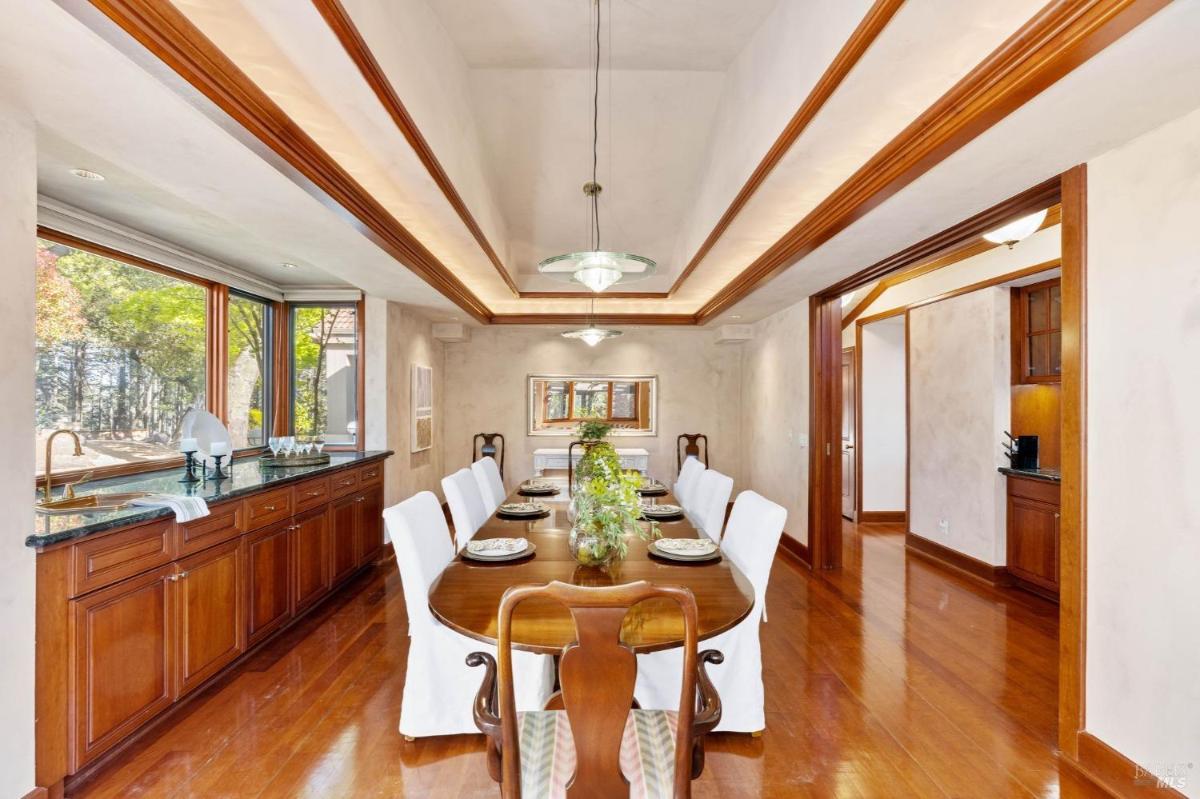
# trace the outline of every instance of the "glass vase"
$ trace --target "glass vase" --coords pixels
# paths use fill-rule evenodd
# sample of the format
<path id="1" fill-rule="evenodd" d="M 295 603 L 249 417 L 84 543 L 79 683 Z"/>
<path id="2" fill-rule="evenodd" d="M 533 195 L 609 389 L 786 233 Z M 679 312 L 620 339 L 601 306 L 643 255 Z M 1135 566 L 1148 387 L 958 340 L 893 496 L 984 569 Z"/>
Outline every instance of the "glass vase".
<path id="1" fill-rule="evenodd" d="M 568 540 L 569 549 L 574 559 L 581 565 L 599 567 L 606 566 L 614 560 L 618 553 L 617 549 L 593 532 L 580 530 L 577 526 L 572 526 Z"/>

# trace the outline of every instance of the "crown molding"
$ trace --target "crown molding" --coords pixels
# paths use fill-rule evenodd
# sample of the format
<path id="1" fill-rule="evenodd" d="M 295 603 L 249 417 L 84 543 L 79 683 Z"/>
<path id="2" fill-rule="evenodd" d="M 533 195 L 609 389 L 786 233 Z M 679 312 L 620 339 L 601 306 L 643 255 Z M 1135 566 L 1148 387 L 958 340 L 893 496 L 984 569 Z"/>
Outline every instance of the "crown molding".
<path id="1" fill-rule="evenodd" d="M 693 326 L 699 324 L 694 314 L 655 314 L 651 313 L 629 314 L 537 313 L 539 314 L 494 314 L 491 320 L 491 324 L 518 325 L 584 325 L 588 324 L 607 325 Z"/>
<path id="2" fill-rule="evenodd" d="M 55 0 L 61 7 L 114 47 L 172 87 L 215 122 L 260 155 L 272 154 L 268 161 L 314 197 L 349 220 L 366 237 L 478 321 L 487 322 L 492 314 L 479 298 L 302 129 L 171 3 L 157 0 Z M 147 52 L 161 64 L 145 57 Z"/>
<path id="3" fill-rule="evenodd" d="M 312 0 L 312 2 L 376 96 L 446 199 L 453 208 L 514 296 L 522 296 L 512 276 L 496 253 L 422 133 L 409 113 L 389 79 L 340 0 Z"/>
<path id="4" fill-rule="evenodd" d="M 730 226 L 751 198 L 814 118 L 903 4 L 903 0 L 876 0 L 765 155 L 670 288 L 669 295 L 675 294 Z"/>
<path id="5" fill-rule="evenodd" d="M 847 180 L 696 312 L 702 322 L 724 311 L 884 202 L 1036 95 L 1091 58 L 1168 4 L 1169 0 L 1053 0 L 869 160 Z"/>

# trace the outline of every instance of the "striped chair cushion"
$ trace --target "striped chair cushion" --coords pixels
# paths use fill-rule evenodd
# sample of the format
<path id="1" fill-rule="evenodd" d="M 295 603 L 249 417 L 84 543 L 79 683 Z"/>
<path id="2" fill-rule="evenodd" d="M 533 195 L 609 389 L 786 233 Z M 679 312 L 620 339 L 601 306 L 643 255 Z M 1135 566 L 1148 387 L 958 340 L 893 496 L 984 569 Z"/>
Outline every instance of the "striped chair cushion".
<path id="1" fill-rule="evenodd" d="M 521 791 L 523 799 L 559 799 L 566 796 L 566 787 L 575 771 L 576 754 L 566 711 L 518 712 L 519 743 L 521 766 Z M 620 757 L 621 770 L 630 783 L 630 796 L 634 799 L 671 799 L 673 788 L 677 713 L 672 710 L 630 710 L 625 728 Z"/>

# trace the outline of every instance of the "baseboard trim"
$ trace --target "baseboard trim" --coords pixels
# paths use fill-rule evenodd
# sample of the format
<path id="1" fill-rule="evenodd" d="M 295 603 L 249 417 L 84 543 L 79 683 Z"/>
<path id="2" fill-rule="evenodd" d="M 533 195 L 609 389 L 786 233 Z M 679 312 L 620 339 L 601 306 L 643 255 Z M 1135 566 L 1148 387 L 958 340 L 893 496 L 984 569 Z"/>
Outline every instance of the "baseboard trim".
<path id="1" fill-rule="evenodd" d="M 1067 761 L 1086 778 L 1115 797 L 1144 797 L 1148 799 L 1184 799 L 1184 795 L 1174 788 L 1160 782 L 1160 778 L 1148 769 L 1139 765 L 1088 732 L 1079 732 L 1078 737 L 1078 760 Z M 1180 763 L 1180 773 L 1160 775 L 1166 780 L 1172 778 L 1184 780 L 1190 785 L 1197 777 L 1187 763 Z"/>
<path id="2" fill-rule="evenodd" d="M 906 533 L 906 549 L 936 564 L 982 581 L 992 586 L 1008 585 L 1010 581 L 1007 569 L 1003 566 L 994 566 L 911 532 Z"/>
<path id="3" fill-rule="evenodd" d="M 781 537 L 778 553 L 802 566 L 811 570 L 812 566 L 808 546 L 784 532 Z"/>
<path id="4" fill-rule="evenodd" d="M 906 511 L 859 511 L 857 515 L 857 523 L 904 523 L 908 520 Z"/>

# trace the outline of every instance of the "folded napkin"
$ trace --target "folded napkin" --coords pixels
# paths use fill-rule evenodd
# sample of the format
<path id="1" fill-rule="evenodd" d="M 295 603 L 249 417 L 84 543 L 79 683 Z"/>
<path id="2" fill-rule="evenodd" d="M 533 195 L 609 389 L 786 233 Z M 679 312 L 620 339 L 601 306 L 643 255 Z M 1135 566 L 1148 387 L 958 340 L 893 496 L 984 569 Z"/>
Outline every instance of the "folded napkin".
<path id="1" fill-rule="evenodd" d="M 496 556 L 515 553 L 523 551 L 529 546 L 526 538 L 495 538 L 491 539 L 471 540 L 467 545 L 467 549 L 471 554 L 487 556 Z"/>
<path id="2" fill-rule="evenodd" d="M 178 495 L 157 494 L 131 500 L 131 504 L 136 506 L 151 507 L 168 507 L 174 512 L 177 521 L 185 522 L 204 517 L 209 515 L 209 509 L 204 499 L 199 497 Z"/>

